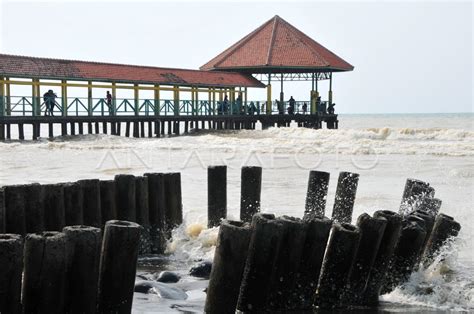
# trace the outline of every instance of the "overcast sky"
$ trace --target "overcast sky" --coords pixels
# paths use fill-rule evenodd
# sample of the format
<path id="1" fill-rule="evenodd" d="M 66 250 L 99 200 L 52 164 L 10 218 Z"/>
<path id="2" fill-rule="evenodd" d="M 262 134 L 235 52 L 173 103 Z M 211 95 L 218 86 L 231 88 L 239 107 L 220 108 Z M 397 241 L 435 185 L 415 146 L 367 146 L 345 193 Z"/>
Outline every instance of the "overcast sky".
<path id="1" fill-rule="evenodd" d="M 472 2 L 322 2 L 302 2 L 244 1 L 240 2 L 134 1 L 20 1 L 0 0 L 0 52 L 22 55 L 196 69 L 272 17 L 278 15 L 353 65 L 355 71 L 335 74 L 333 88 L 337 111 L 341 113 L 368 113 L 473 112 L 473 66 L 473 6 Z M 292 95 L 298 100 L 309 99 L 310 82 L 285 85 L 285 99 Z M 250 98 L 265 99 L 264 91 L 249 91 Z M 320 84 L 323 98 L 327 98 L 327 85 Z M 278 98 L 279 89 L 274 87 L 273 98 Z"/>

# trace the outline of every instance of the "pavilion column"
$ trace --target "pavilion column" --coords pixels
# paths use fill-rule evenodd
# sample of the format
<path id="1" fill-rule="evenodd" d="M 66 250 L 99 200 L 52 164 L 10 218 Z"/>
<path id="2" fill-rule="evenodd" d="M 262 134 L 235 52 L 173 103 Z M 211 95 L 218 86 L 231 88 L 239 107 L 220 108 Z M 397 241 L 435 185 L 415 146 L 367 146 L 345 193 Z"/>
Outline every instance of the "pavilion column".
<path id="1" fill-rule="evenodd" d="M 248 109 L 247 102 L 248 101 L 247 94 L 247 87 L 245 87 L 244 90 L 244 100 L 245 108 L 245 112 L 248 113 Z"/>
<path id="2" fill-rule="evenodd" d="M 35 116 L 40 115 L 41 113 L 41 104 L 39 92 L 39 79 L 32 79 L 32 115 Z"/>
<path id="3" fill-rule="evenodd" d="M 116 84 L 117 83 L 113 82 L 111 88 L 112 94 L 111 92 L 112 98 L 112 115 L 116 115 L 117 104 L 116 101 Z"/>
<path id="4" fill-rule="evenodd" d="M 213 110 L 213 106 L 211 105 L 212 103 L 212 89 L 210 88 L 208 88 L 208 107 L 207 114 L 209 114 L 210 115 Z"/>
<path id="5" fill-rule="evenodd" d="M 5 107 L 6 115 L 11 115 L 11 87 L 8 76 L 5 79 L 5 102 L 6 100 Z"/>
<path id="6" fill-rule="evenodd" d="M 333 96 L 332 89 L 332 72 L 330 72 L 330 80 L 329 84 L 328 101 L 329 105 L 333 104 L 332 103 Z"/>
<path id="7" fill-rule="evenodd" d="M 139 114 L 139 105 L 140 107 L 139 100 L 139 91 L 138 84 L 134 84 L 134 107 L 135 115 L 138 116 Z"/>
<path id="8" fill-rule="evenodd" d="M 0 76 L 0 116 L 4 116 L 5 114 L 5 102 L 6 104 L 5 97 L 5 89 L 4 78 Z M 3 128 L 3 125 L 2 126 Z"/>
<path id="9" fill-rule="evenodd" d="M 281 75 L 281 86 L 280 97 L 280 101 L 283 102 L 284 102 L 284 98 L 283 83 L 283 79 L 284 77 L 282 72 Z"/>
<path id="10" fill-rule="evenodd" d="M 92 82 L 90 81 L 88 81 L 88 87 L 87 85 L 88 91 L 88 115 L 91 116 L 93 115 L 93 111 L 92 113 L 93 108 L 92 91 Z"/>
<path id="11" fill-rule="evenodd" d="M 179 88 L 178 86 L 174 86 L 173 88 L 174 102 L 174 115 L 179 115 L 179 101 L 180 103 L 179 96 Z"/>
<path id="12" fill-rule="evenodd" d="M 266 114 L 271 114 L 272 112 L 272 99 L 271 82 L 271 75 L 272 74 L 268 73 L 268 77 L 267 94 L 267 99 L 266 110 Z"/>
<path id="13" fill-rule="evenodd" d="M 157 116 L 161 115 L 160 114 L 160 92 L 159 85 L 155 84 L 157 85 L 154 85 L 154 114 Z"/>
<path id="14" fill-rule="evenodd" d="M 195 87 L 195 105 L 194 110 L 196 115 L 200 114 L 199 113 L 198 111 L 199 109 L 199 91 L 197 87 Z"/>
<path id="15" fill-rule="evenodd" d="M 62 114 L 63 116 L 67 116 L 68 103 L 67 98 L 68 98 L 67 93 L 67 82 L 66 80 L 62 80 L 61 85 L 62 107 Z"/>

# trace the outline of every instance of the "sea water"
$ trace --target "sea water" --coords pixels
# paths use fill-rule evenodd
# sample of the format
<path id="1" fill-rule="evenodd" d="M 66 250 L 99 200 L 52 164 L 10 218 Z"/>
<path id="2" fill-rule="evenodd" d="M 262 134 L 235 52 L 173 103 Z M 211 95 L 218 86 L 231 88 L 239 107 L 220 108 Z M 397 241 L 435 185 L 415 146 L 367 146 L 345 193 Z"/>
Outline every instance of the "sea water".
<path id="1" fill-rule="evenodd" d="M 360 173 L 353 222 L 363 212 L 371 213 L 383 209 L 398 211 L 406 178 L 416 178 L 430 183 L 436 190 L 436 196 L 443 201 L 441 212 L 452 216 L 463 225 L 458 239 L 445 250 L 442 260 L 428 269 L 415 272 L 408 282 L 389 294 L 381 297 L 383 309 L 388 312 L 427 311 L 474 311 L 474 114 L 462 114 L 358 115 L 339 115 L 340 130 L 315 130 L 295 127 L 232 131 L 198 131 L 186 136 L 146 139 L 138 139 L 104 135 L 88 135 L 61 137 L 50 140 L 0 143 L 0 185 L 36 182 L 44 183 L 61 182 L 89 178 L 111 179 L 115 174 L 124 173 L 140 175 L 146 172 L 181 172 L 184 215 L 184 224 L 174 231 L 165 256 L 149 256 L 140 260 L 139 274 L 146 276 L 164 269 L 175 270 L 183 276 L 181 282 L 172 285 L 186 291 L 189 297 L 184 301 L 164 299 L 157 294 L 134 294 L 134 313 L 156 313 L 186 311 L 201 312 L 204 304 L 207 281 L 187 276 L 188 268 L 199 260 L 212 260 L 218 229 L 206 229 L 207 195 L 207 165 L 228 165 L 228 217 L 238 219 L 240 202 L 240 167 L 247 165 L 263 166 L 262 197 L 262 211 L 282 215 L 303 216 L 308 171 L 315 169 L 331 173 L 326 214 L 331 215 L 338 174 L 341 170 Z"/>

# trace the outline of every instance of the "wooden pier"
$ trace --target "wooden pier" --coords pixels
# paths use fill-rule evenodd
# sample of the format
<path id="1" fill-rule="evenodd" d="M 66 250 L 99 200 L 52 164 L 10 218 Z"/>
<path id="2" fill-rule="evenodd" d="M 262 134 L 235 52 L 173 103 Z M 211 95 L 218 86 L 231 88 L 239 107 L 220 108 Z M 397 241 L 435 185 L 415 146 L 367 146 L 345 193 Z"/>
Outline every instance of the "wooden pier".
<path id="1" fill-rule="evenodd" d="M 295 115 L 211 115 L 189 116 L 65 116 L 54 117 L 42 116 L 8 116 L 0 117 L 0 140 L 25 140 L 25 127 L 31 126 L 32 141 L 42 137 L 52 138 L 58 136 L 93 134 L 108 134 L 112 135 L 139 138 L 150 137 L 157 137 L 186 134 L 194 130 L 252 130 L 256 128 L 257 121 L 261 123 L 262 129 L 266 129 L 270 127 L 289 127 L 292 122 L 297 123 L 298 127 L 321 129 L 325 122 L 328 129 L 338 129 L 337 115 L 309 115 L 297 114 Z M 54 134 L 54 125 L 61 125 L 60 134 Z M 42 125 L 47 126 L 47 134 L 41 134 Z M 18 139 L 12 137 L 12 130 L 17 130 Z"/>

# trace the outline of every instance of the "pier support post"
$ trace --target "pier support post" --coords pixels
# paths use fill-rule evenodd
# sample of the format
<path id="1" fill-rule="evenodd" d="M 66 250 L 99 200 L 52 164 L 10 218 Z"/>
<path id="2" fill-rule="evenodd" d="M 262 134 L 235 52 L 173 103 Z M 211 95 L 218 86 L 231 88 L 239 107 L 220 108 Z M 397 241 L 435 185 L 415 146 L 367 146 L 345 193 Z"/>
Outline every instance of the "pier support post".
<path id="1" fill-rule="evenodd" d="M 64 313 L 66 286 L 66 272 L 67 268 L 66 245 L 66 238 L 64 233 L 48 231 L 48 232 L 30 234 L 26 236 L 24 248 L 24 270 L 22 300 L 24 313 Z"/>
<path id="2" fill-rule="evenodd" d="M 23 241 L 21 235 L 11 234 L 0 234 L 0 313 L 7 313 L 18 314 L 22 313 L 21 308 L 21 289 L 23 265 Z"/>
<path id="3" fill-rule="evenodd" d="M 333 209 L 332 218 L 337 221 L 343 223 L 350 223 L 352 220 L 352 214 L 358 183 L 359 178 L 359 174 L 355 173 L 347 172 L 340 172 L 337 187 L 334 205 Z"/>
<path id="4" fill-rule="evenodd" d="M 82 188 L 80 184 L 76 182 L 66 183 L 64 186 L 64 201 L 65 223 L 66 226 L 81 225 L 84 223 L 83 216 L 83 200 L 84 198 Z"/>
<path id="5" fill-rule="evenodd" d="M 209 283 L 204 312 L 211 314 L 234 314 L 236 308 L 239 295 L 239 290 L 247 257 L 251 233 L 250 225 L 237 221 L 230 221 L 224 220 L 220 226 L 216 248 Z"/>
<path id="6" fill-rule="evenodd" d="M 261 189 L 262 177 L 262 167 L 253 167 L 247 166 L 241 168 L 241 191 L 240 214 L 240 221 L 251 222 L 253 215 L 260 212 Z"/>
<path id="7" fill-rule="evenodd" d="M 116 175 L 114 179 L 115 183 L 116 202 L 117 210 L 117 216 L 118 220 L 122 220 L 134 222 L 136 221 L 136 197 L 135 190 L 136 192 L 135 177 L 132 175 L 128 175 L 122 174 L 120 175 Z"/>
<path id="8" fill-rule="evenodd" d="M 68 262 L 67 271 L 67 296 L 65 304 L 65 312 L 74 314 L 87 313 L 95 313 L 97 308 L 97 300 L 99 267 L 101 243 L 102 241 L 101 230 L 97 228 L 85 226 L 66 226 L 63 231 L 66 237 L 67 258 Z"/>
<path id="9" fill-rule="evenodd" d="M 77 181 L 81 186 L 83 190 L 83 216 L 84 224 L 89 226 L 96 227 L 102 227 L 101 212 L 100 194 L 99 179 L 89 179 L 87 180 L 81 180 Z"/>
<path id="10" fill-rule="evenodd" d="M 227 166 L 209 166 L 208 169 L 208 226 L 209 228 L 217 226 L 220 224 L 221 219 L 225 219 L 227 215 Z"/>
<path id="11" fill-rule="evenodd" d="M 309 175 L 307 193 L 305 207 L 305 213 L 313 212 L 322 218 L 325 214 L 326 200 L 330 175 L 328 172 L 316 171 L 310 171 Z"/>
<path id="12" fill-rule="evenodd" d="M 137 223 L 115 220 L 106 222 L 101 252 L 99 276 L 98 313 L 130 313 L 132 308 L 133 295 L 139 246 L 141 228 Z"/>
<path id="13" fill-rule="evenodd" d="M 342 297 L 346 292 L 348 280 L 351 274 L 360 240 L 360 233 L 358 228 L 349 224 L 339 224 L 337 223 L 332 226 L 321 270 L 317 289 L 315 295 L 315 305 L 323 309 L 329 309 L 339 307 L 342 301 Z"/>

